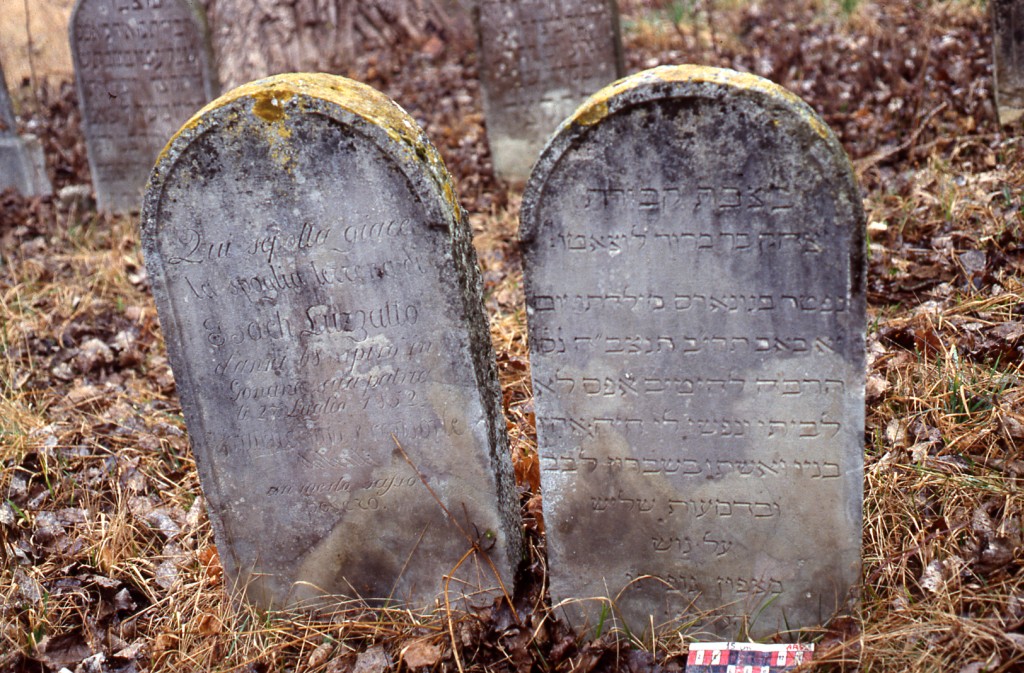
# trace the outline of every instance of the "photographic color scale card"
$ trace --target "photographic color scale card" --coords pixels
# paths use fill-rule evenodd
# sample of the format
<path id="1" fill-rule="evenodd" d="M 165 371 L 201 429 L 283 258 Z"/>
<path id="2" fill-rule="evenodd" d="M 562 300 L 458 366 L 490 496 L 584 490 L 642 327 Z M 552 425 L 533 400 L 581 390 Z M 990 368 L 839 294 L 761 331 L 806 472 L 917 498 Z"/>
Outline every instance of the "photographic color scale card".
<path id="1" fill-rule="evenodd" d="M 779 673 L 792 670 L 797 666 L 812 660 L 813 645 L 803 644 L 778 644 L 766 645 L 753 643 L 716 642 L 714 643 L 694 643 L 689 646 L 686 673 Z"/>

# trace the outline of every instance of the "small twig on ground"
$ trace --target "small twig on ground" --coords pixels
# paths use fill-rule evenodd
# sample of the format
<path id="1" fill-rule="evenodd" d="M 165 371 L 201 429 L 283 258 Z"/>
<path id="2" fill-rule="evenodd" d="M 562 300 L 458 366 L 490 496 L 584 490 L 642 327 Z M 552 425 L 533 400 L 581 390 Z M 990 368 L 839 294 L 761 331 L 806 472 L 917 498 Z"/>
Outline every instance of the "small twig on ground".
<path id="1" fill-rule="evenodd" d="M 945 100 L 928 113 L 906 141 L 897 146 L 882 149 L 854 162 L 855 171 L 859 178 L 869 169 L 904 150 L 912 149 L 915 145 L 918 138 L 935 116 L 949 106 Z"/>

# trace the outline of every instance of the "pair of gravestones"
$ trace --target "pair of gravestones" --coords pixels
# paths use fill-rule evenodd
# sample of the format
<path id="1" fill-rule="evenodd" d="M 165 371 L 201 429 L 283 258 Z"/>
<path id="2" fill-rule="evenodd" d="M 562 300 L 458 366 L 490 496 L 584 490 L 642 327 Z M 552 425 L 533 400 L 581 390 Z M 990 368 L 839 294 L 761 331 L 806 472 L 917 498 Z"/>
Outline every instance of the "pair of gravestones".
<path id="1" fill-rule="evenodd" d="M 72 14 L 69 31 L 90 167 L 100 211 L 129 212 L 137 209 L 146 174 L 164 143 L 191 114 L 214 97 L 218 89 L 208 32 L 200 7 L 192 0 L 78 0 Z M 622 60 L 615 0 L 559 0 L 555 2 L 485 1 L 476 6 L 490 144 L 497 174 L 508 178 L 525 179 L 546 137 L 589 93 L 622 75 Z"/>
<path id="2" fill-rule="evenodd" d="M 850 166 L 833 135 L 804 103 L 763 79 L 720 70 L 677 66 L 641 73 L 600 91 L 564 123 L 537 163 L 524 199 L 521 228 L 552 596 L 577 626 L 619 620 L 635 631 L 668 623 L 725 635 L 757 634 L 820 623 L 842 605 L 859 572 L 864 308 L 862 214 Z M 443 593 L 473 606 L 491 601 L 500 585 L 508 592 L 523 551 L 516 493 L 471 235 L 443 163 L 413 120 L 386 97 L 363 85 L 327 75 L 289 75 L 243 86 L 200 111 L 167 145 L 151 176 L 142 214 L 144 251 L 221 555 L 230 579 L 258 606 L 323 604 L 331 594 L 425 606 Z"/>
<path id="3" fill-rule="evenodd" d="M 188 116 L 215 96 L 218 88 L 208 34 L 201 10 L 194 0 L 78 0 L 71 18 L 70 37 L 91 172 L 100 211 L 125 212 L 136 210 L 146 173 L 163 144 Z M 593 91 L 622 75 L 623 67 L 615 0 L 559 0 L 555 1 L 481 0 L 475 6 L 488 137 L 496 174 L 512 180 L 525 179 L 548 134 Z M 996 88 L 999 117 L 1005 124 L 1016 120 L 1024 109 L 1024 49 L 1017 37 L 1024 18 L 1016 0 L 994 0 L 992 7 Z M 30 186 L 41 174 L 41 153 L 31 143 L 0 139 L 0 152 L 31 156 L 33 163 L 22 157 L 17 164 L 0 159 L 0 171 L 5 165 L 18 166 L 19 178 L 8 178 L 0 184 L 15 183 L 24 191 L 49 191 Z"/>

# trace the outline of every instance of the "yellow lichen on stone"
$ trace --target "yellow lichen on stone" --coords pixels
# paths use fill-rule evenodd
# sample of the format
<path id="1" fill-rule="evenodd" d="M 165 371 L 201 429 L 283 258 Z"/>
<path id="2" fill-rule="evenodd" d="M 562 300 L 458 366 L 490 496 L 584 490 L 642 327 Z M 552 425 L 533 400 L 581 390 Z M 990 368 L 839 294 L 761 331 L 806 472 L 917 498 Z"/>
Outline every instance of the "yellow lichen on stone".
<path id="1" fill-rule="evenodd" d="M 597 123 L 607 116 L 608 112 L 608 102 L 603 100 L 597 102 L 593 105 L 580 109 L 574 117 L 574 121 L 579 124 L 588 126 Z"/>
<path id="2" fill-rule="evenodd" d="M 640 86 L 656 82 L 705 83 L 720 84 L 738 89 L 756 91 L 787 103 L 819 135 L 826 140 L 832 137 L 830 129 L 798 96 L 765 78 L 724 68 L 686 64 L 682 65 L 661 66 L 626 77 L 600 90 L 583 103 L 569 120 L 574 124 L 591 125 L 607 116 L 610 105 L 615 98 Z"/>
<path id="3" fill-rule="evenodd" d="M 258 92 L 254 97 L 253 112 L 259 117 L 268 122 L 276 122 L 280 121 L 286 116 L 283 107 L 283 101 L 284 97 L 278 92 L 273 90 Z"/>
<path id="4" fill-rule="evenodd" d="M 637 74 L 617 81 L 603 88 L 594 94 L 581 105 L 572 116 L 569 121 L 576 124 L 587 126 L 595 124 L 607 116 L 609 109 L 609 102 L 621 94 L 632 89 L 638 84 Z"/>
<path id="5" fill-rule="evenodd" d="M 253 101 L 251 110 L 255 116 L 277 127 L 277 134 L 282 140 L 289 137 L 286 104 L 297 98 L 299 112 L 307 110 L 307 102 L 319 100 L 331 103 L 379 128 L 408 154 L 410 161 L 424 163 L 440 189 L 441 194 L 456 213 L 458 209 L 450 177 L 437 151 L 426 139 L 415 120 L 392 100 L 372 87 L 344 77 L 319 73 L 294 73 L 274 76 L 241 85 L 208 104 L 189 119 L 168 143 L 158 159 L 160 162 L 177 138 L 199 127 L 211 112 L 247 98 Z"/>

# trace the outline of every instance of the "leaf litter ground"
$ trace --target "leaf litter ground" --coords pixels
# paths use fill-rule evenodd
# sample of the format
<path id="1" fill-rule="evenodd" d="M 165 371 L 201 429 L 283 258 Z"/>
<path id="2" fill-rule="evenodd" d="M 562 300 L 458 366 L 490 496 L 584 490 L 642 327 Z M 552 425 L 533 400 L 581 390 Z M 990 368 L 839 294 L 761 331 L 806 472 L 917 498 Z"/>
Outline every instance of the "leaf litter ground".
<path id="1" fill-rule="evenodd" d="M 651 642 L 616 632 L 574 636 L 548 608 L 544 591 L 543 524 L 516 224 L 521 189 L 493 179 L 486 145 L 472 45 L 453 34 L 390 52 L 364 55 L 348 74 L 390 94 L 422 122 L 455 176 L 475 230 L 531 554 L 521 593 L 508 605 L 469 615 L 369 609 L 355 601 L 319 618 L 287 613 L 256 614 L 225 601 L 223 580 L 139 251 L 135 220 L 97 217 L 88 198 L 23 199 L 6 192 L 0 201 L 0 671 L 279 670 L 381 673 L 388 671 L 681 672 L 688 639 L 670 630 Z M 1022 227 L 1024 152 L 1018 129 L 1000 130 L 994 122 L 987 14 L 981 4 L 959 0 L 940 2 L 656 2 L 626 0 L 621 4 L 629 71 L 680 61 L 729 66 L 767 76 L 807 99 L 835 129 L 857 168 L 869 216 L 870 259 L 863 600 L 858 606 L 802 639 L 817 642 L 818 670 L 1007 672 L 1024 667 L 1024 377 L 1024 231 Z M 16 89 L 24 124 L 43 139 L 52 179 L 60 187 L 88 182 L 77 108 L 68 83 Z"/>

